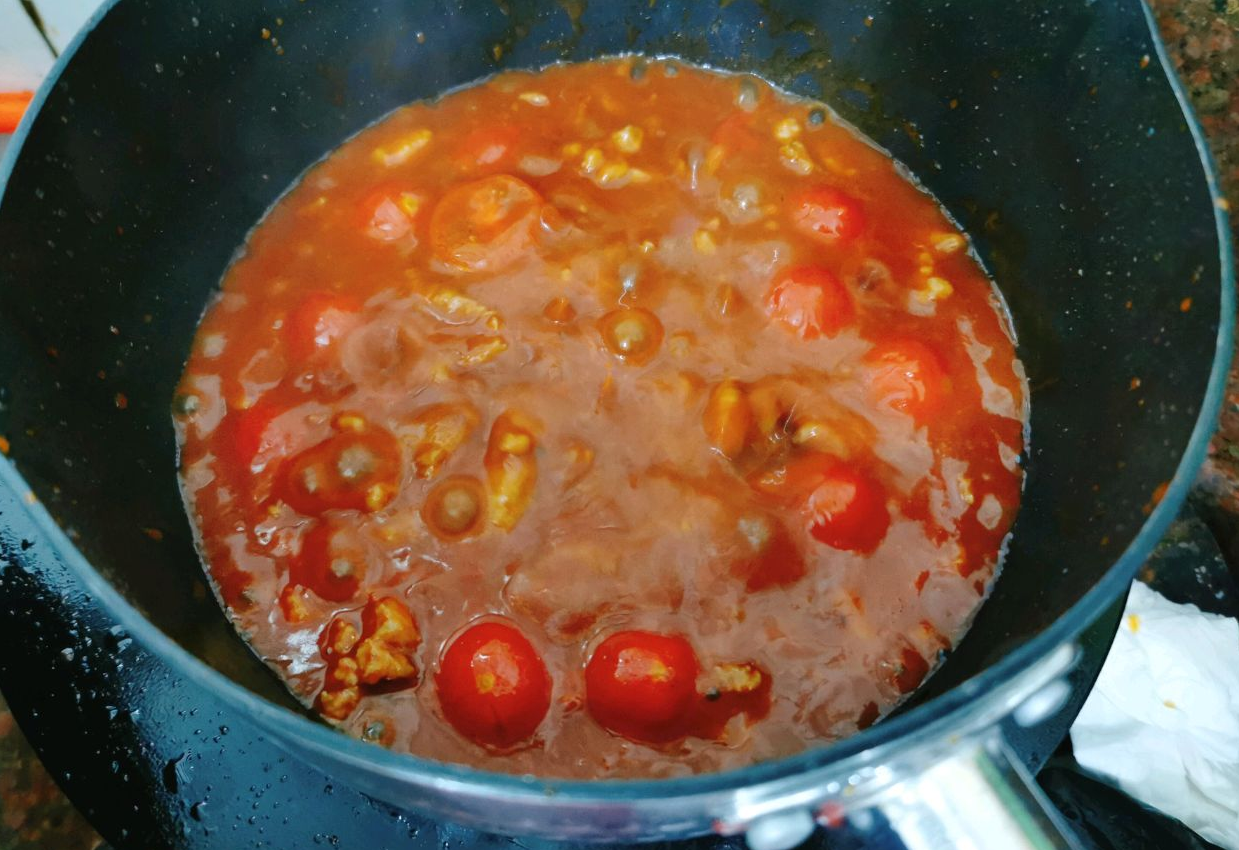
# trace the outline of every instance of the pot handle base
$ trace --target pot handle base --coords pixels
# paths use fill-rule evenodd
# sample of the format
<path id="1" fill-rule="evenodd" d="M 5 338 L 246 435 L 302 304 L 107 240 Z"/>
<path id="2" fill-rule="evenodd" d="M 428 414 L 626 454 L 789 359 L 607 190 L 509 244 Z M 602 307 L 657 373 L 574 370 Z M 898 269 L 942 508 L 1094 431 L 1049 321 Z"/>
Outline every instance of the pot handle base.
<path id="1" fill-rule="evenodd" d="M 923 772 L 895 785 L 877 807 L 908 850 L 950 850 L 968 848 L 975 850 L 1081 850 L 1081 844 L 1024 767 L 996 732 L 962 747 Z"/>

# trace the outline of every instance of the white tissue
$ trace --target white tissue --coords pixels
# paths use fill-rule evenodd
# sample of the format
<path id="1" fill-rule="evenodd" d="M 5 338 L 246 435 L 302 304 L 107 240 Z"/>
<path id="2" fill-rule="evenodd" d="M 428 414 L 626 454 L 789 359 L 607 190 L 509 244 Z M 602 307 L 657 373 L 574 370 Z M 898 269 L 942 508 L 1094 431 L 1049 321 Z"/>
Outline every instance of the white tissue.
<path id="1" fill-rule="evenodd" d="M 1239 850 L 1239 621 L 1199 611 L 1196 606 L 1175 604 L 1139 582 L 1133 584 L 1121 626 L 1096 684 L 1070 731 L 1075 755 L 1081 766 L 1112 781 L 1129 795 L 1185 823 L 1204 838 L 1230 850 Z"/>

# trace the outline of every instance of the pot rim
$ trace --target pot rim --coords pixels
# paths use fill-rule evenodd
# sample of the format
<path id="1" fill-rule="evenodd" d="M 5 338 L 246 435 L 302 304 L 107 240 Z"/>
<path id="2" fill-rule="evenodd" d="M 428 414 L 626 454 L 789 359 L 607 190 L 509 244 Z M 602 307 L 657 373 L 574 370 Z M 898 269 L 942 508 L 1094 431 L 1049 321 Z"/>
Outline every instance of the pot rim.
<path id="1" fill-rule="evenodd" d="M 1102 578 L 1048 628 L 947 693 L 841 741 L 787 757 L 719 772 L 672 779 L 575 780 L 531 777 L 478 769 L 393 752 L 348 736 L 277 705 L 239 685 L 180 646 L 135 609 L 87 560 L 45 509 L 10 459 L 0 457 L 0 484 L 15 494 L 62 562 L 77 575 L 97 603 L 108 610 L 136 640 L 172 668 L 207 686 L 258 724 L 287 741 L 295 739 L 316 750 L 384 775 L 447 789 L 525 799 L 535 805 L 610 805 L 650 798 L 664 800 L 709 796 L 735 789 L 778 784 L 787 779 L 871 753 L 874 761 L 884 760 L 880 753 L 951 716 L 965 718 L 979 698 L 1007 692 L 1026 670 L 1073 638 L 1125 589 L 1176 516 L 1204 460 L 1221 406 L 1232 354 L 1235 318 L 1235 266 L 1226 202 L 1220 191 L 1216 166 L 1198 120 L 1168 58 L 1149 6 L 1140 3 L 1158 60 L 1184 116 L 1200 159 L 1212 203 L 1219 251 L 1220 315 L 1214 356 L 1202 404 L 1187 445 L 1165 493 L 1133 539 Z M 0 164 L 0 202 L 35 119 L 83 42 L 119 0 L 106 0 L 70 42 L 36 93 Z"/>

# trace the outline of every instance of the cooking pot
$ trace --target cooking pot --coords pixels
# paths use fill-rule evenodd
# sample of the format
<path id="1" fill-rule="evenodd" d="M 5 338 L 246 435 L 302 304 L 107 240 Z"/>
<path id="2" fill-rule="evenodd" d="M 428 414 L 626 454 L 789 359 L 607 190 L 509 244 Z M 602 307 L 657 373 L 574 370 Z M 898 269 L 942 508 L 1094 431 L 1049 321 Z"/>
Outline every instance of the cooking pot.
<path id="1" fill-rule="evenodd" d="M 6 566 L 49 583 L 64 574 L 172 669 L 206 685 L 291 754 L 381 801 L 494 832 L 578 840 L 642 840 L 745 831 L 754 848 L 776 850 L 796 844 L 819 821 L 879 807 L 911 847 L 953 840 L 1004 848 L 1065 843 L 1006 753 L 997 722 L 1034 725 L 1064 700 L 1075 635 L 1124 590 L 1180 505 L 1201 461 L 1221 399 L 1234 319 L 1233 271 L 1225 215 L 1204 144 L 1139 0 L 955 3 L 944 0 L 717 0 L 499 1 L 386 0 L 352 3 L 311 0 L 120 0 L 104 6 L 61 58 L 6 154 L 0 214 L 0 431 L 12 445 L 0 468 L 0 486 L 21 514 L 0 521 L 37 528 L 41 543 L 0 535 Z M 200 312 L 247 232 L 303 170 L 346 138 L 398 106 L 509 69 L 627 52 L 664 55 L 759 74 L 796 93 L 822 98 L 911 169 L 968 231 L 1008 302 L 1032 389 L 1032 440 L 1023 502 L 1004 569 L 970 631 L 940 670 L 902 711 L 851 739 L 738 771 L 661 781 L 547 781 L 419 760 L 345 737 L 307 717 L 236 636 L 206 588 L 178 494 L 169 406 Z M 39 638 L 0 572 L 0 598 L 13 612 L 2 628 L 6 655 Z M 5 691 L 35 686 L 6 676 Z M 0 674 L 21 666 L 0 657 Z"/>

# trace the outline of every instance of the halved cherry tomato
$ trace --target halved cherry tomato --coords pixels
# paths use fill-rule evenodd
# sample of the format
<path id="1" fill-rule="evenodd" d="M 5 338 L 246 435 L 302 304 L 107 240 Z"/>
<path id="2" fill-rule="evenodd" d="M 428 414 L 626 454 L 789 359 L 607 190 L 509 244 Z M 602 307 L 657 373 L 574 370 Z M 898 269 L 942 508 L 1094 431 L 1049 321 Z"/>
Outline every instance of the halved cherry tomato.
<path id="1" fill-rule="evenodd" d="M 496 175 L 456 186 L 448 191 L 438 203 L 431 217 L 430 228 L 432 247 L 435 257 L 446 265 L 468 271 L 496 271 L 509 265 L 521 257 L 533 239 L 532 228 L 541 207 L 541 197 L 530 185 L 510 175 Z"/>
<path id="2" fill-rule="evenodd" d="M 695 696 L 699 663 L 693 648 L 684 637 L 640 631 L 624 631 L 610 636 L 599 645 L 588 662 L 585 673 L 587 705 L 595 720 L 610 731 L 632 740 L 653 743 L 664 743 L 683 737 L 691 720 L 690 714 Z"/>
<path id="3" fill-rule="evenodd" d="M 472 477 L 459 475 L 449 477 L 434 487 L 429 493 L 420 513 L 430 531 L 442 539 L 452 541 L 462 539 L 476 533 L 486 512 L 486 493 L 481 483 Z"/>
<path id="4" fill-rule="evenodd" d="M 284 462 L 276 494 L 301 514 L 318 515 L 325 511 L 351 509 L 365 512 L 379 510 L 387 505 L 396 495 L 400 478 L 400 448 L 397 439 L 387 431 L 369 423 L 360 414 L 344 413 L 337 416 L 333 424 L 337 431 L 336 435 Z"/>
<path id="5" fill-rule="evenodd" d="M 819 541 L 837 549 L 860 552 L 872 551 L 884 538 L 891 522 L 884 489 L 873 477 L 853 465 L 829 455 L 815 453 L 801 456 L 776 469 L 764 471 L 749 480 L 752 486 L 778 503 L 790 507 L 799 507 L 806 519 L 810 533 Z"/>
<path id="6" fill-rule="evenodd" d="M 819 186 L 808 190 L 799 196 L 793 205 L 791 214 L 792 222 L 798 230 L 814 239 L 827 244 L 836 244 L 854 239 L 865 230 L 865 217 L 861 201 L 831 186 Z"/>
<path id="7" fill-rule="evenodd" d="M 804 576 L 806 571 L 805 560 L 782 521 L 771 515 L 758 515 L 742 517 L 737 525 L 743 540 L 743 555 L 731 566 L 731 575 L 745 582 L 747 592 L 756 592 L 774 586 L 792 584 Z"/>
<path id="8" fill-rule="evenodd" d="M 355 528 L 328 521 L 314 525 L 302 538 L 300 552 L 290 561 L 289 584 L 307 588 L 323 599 L 335 602 L 345 602 L 354 598 L 366 573 L 367 560 L 364 546 Z"/>
<path id="9" fill-rule="evenodd" d="M 940 410 L 950 391 L 950 381 L 940 357 L 927 345 L 911 338 L 879 343 L 866 355 L 865 360 L 870 369 L 869 387 L 874 403 L 908 413 L 919 421 L 924 421 Z"/>
<path id="10" fill-rule="evenodd" d="M 767 295 L 766 308 L 769 315 L 806 339 L 814 339 L 823 335 L 832 337 L 855 319 L 855 309 L 850 294 L 834 274 L 819 266 L 796 266 L 781 273 Z"/>
<path id="11" fill-rule="evenodd" d="M 319 352 L 327 349 L 356 324 L 357 313 L 360 307 L 351 296 L 320 291 L 307 294 L 285 317 L 283 332 L 286 349 L 294 367 L 299 367 Z"/>
<path id="12" fill-rule="evenodd" d="M 436 688 L 444 716 L 459 733 L 477 744 L 496 749 L 508 749 L 530 738 L 546 715 L 551 700 L 551 679 L 539 654 L 522 633 L 511 624 L 489 621 L 472 626 L 451 643 L 442 657 L 436 680 Z"/>

